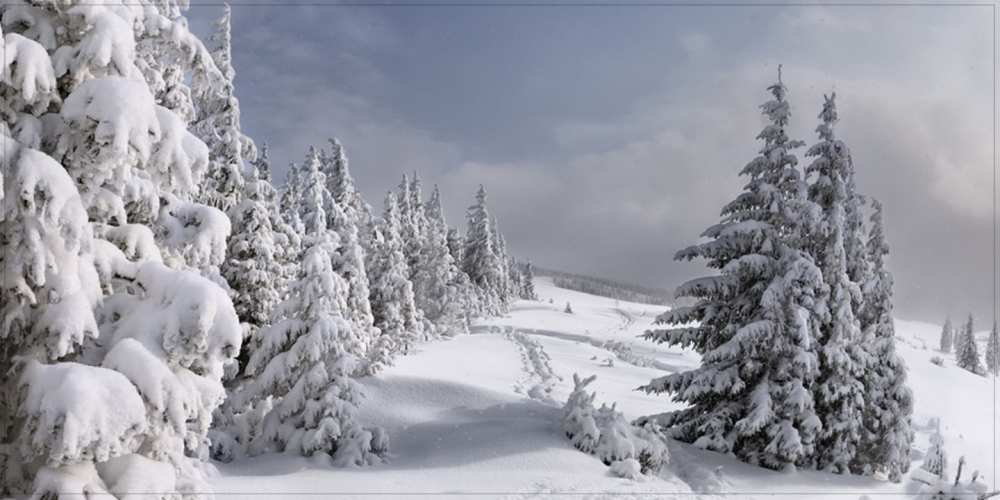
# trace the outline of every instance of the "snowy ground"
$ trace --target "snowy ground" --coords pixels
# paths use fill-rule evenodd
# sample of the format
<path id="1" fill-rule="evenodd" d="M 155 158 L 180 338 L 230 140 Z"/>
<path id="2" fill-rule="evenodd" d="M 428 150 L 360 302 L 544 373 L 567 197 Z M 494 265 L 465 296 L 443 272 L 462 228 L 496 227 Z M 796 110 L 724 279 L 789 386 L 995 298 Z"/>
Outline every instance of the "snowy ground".
<path id="1" fill-rule="evenodd" d="M 695 354 L 659 346 L 636 338 L 664 307 L 624 302 L 557 288 L 545 277 L 535 281 L 541 302 L 518 301 L 508 316 L 479 323 L 471 335 L 427 344 L 383 373 L 363 380 L 367 395 L 362 414 L 367 423 L 381 425 L 390 432 L 393 455 L 389 464 L 361 469 L 337 469 L 299 457 L 267 456 L 236 464 L 221 465 L 215 489 L 224 498 L 298 498 L 307 493 L 313 497 L 418 498 L 547 498 L 558 492 L 558 498 L 693 498 L 727 492 L 726 498 L 857 498 L 865 494 L 880 498 L 906 497 L 912 490 L 908 479 L 899 484 L 807 471 L 778 473 L 752 467 L 719 455 L 672 443 L 670 467 L 659 477 L 637 482 L 613 477 L 598 459 L 575 450 L 560 432 L 561 405 L 572 389 L 572 374 L 596 375 L 597 402 L 615 402 L 628 418 L 665 411 L 676 405 L 666 397 L 641 394 L 633 389 L 666 372 L 689 368 L 698 362 Z M 941 417 L 951 466 L 964 454 L 971 468 L 983 472 L 988 483 L 995 486 L 994 449 L 994 381 L 959 370 L 947 354 L 944 368 L 933 364 L 940 326 L 898 320 L 899 349 L 910 367 L 910 384 L 916 396 L 914 461 L 919 465 L 931 417 Z M 566 302 L 571 302 L 574 314 L 563 313 Z"/>

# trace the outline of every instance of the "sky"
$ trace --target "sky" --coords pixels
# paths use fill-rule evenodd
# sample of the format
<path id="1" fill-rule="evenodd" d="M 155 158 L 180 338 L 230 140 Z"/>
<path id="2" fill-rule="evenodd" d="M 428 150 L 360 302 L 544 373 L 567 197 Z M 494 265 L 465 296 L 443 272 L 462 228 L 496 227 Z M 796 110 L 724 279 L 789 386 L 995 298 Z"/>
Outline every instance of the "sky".
<path id="1" fill-rule="evenodd" d="M 898 317 L 939 322 L 973 313 L 983 329 L 993 317 L 994 47 L 993 6 L 766 6 L 424 5 L 244 4 L 233 2 L 233 50 L 243 129 L 259 143 L 268 142 L 279 179 L 290 161 L 300 162 L 307 147 L 337 136 L 345 145 L 358 186 L 375 208 L 406 172 L 418 171 L 426 187 L 439 184 L 450 222 L 464 229 L 464 212 L 480 182 L 488 188 L 490 205 L 514 254 L 542 266 L 667 288 L 707 273 L 703 262 L 675 262 L 674 252 L 695 242 L 746 182 L 737 173 L 761 148 L 756 136 L 765 123 L 759 109 L 781 63 L 793 113 L 791 135 L 812 145 L 824 94 L 836 92 L 841 119 L 836 131 L 852 150 L 859 190 L 884 202 Z M 189 13 L 193 29 L 205 34 L 222 7 L 195 3 Z"/>

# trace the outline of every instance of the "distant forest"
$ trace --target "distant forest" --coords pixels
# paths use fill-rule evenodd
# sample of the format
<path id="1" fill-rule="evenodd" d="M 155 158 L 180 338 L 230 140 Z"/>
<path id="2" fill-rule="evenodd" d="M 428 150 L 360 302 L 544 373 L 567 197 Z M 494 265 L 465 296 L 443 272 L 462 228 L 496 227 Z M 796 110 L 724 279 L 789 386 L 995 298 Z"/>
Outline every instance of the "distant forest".
<path id="1" fill-rule="evenodd" d="M 667 289 L 648 287 L 602 278 L 554 270 L 541 267 L 533 266 L 534 275 L 551 277 L 555 285 L 561 288 L 627 301 L 658 305 L 671 305 L 674 301 L 674 295 L 672 291 Z"/>

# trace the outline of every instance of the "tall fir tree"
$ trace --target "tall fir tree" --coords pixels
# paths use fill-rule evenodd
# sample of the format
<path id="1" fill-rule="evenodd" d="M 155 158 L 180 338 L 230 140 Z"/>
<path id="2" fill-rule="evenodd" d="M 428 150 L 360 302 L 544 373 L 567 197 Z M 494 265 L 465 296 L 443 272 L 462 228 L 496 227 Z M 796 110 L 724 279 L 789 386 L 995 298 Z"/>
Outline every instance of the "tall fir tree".
<path id="1" fill-rule="evenodd" d="M 978 346 L 975 339 L 974 332 L 974 322 L 973 317 L 970 313 L 961 333 L 961 342 L 957 343 L 956 354 L 956 362 L 958 366 L 973 373 L 982 374 L 983 370 L 978 351 Z"/>
<path id="2" fill-rule="evenodd" d="M 270 323 L 274 308 L 282 301 L 283 289 L 281 247 L 282 240 L 273 227 L 274 220 L 272 207 L 275 190 L 259 167 L 266 164 L 266 153 L 262 156 L 263 162 L 255 162 L 244 184 L 240 203 L 231 210 L 233 231 L 228 243 L 227 258 L 220 271 L 230 287 L 234 305 L 241 322 L 245 325 L 244 347 L 239 358 L 241 367 L 245 366 L 251 349 L 249 344 L 256 331 Z"/>
<path id="3" fill-rule="evenodd" d="M 336 235 L 325 230 L 325 226 L 310 223 L 311 231 L 306 237 L 307 245 L 298 279 L 292 285 L 287 299 L 280 309 L 280 320 L 262 332 L 260 344 L 250 359 L 248 369 L 254 382 L 249 396 L 259 401 L 269 397 L 275 401 L 260 423 L 262 428 L 251 448 L 260 451 L 273 450 L 312 455 L 322 452 L 331 455 L 336 463 L 344 465 L 361 465 L 379 462 L 386 452 L 383 432 L 360 428 L 356 414 L 361 395 L 352 377 L 359 359 L 352 353 L 360 351 L 363 339 L 358 336 L 344 316 L 347 299 L 347 284 L 333 271 L 328 249 L 337 247 Z M 322 214 L 322 206 L 314 205 L 303 209 L 309 213 Z M 306 203 L 315 203 L 314 199 L 306 197 Z"/>
<path id="4" fill-rule="evenodd" d="M 352 178 L 347 169 L 347 160 L 342 147 L 338 141 L 332 140 L 333 153 L 323 153 L 320 157 L 320 166 L 325 178 L 327 190 L 326 202 L 329 215 L 327 229 L 337 234 L 341 243 L 337 251 L 331 254 L 333 261 L 333 268 L 348 284 L 347 309 L 344 315 L 362 338 L 362 351 L 354 354 L 363 357 L 377 337 L 370 301 L 370 287 L 365 261 L 365 254 L 358 225 L 359 215 Z"/>
<path id="5" fill-rule="evenodd" d="M 657 318 L 657 324 L 671 327 L 647 332 L 646 339 L 692 348 L 702 355 L 700 367 L 655 379 L 640 389 L 653 393 L 669 392 L 687 408 L 648 418 L 670 428 L 674 437 L 699 447 L 733 455 L 745 461 L 777 469 L 810 462 L 821 426 L 809 389 L 818 375 L 814 318 L 822 312 L 817 304 L 822 290 L 822 274 L 800 247 L 808 205 L 804 186 L 793 150 L 802 144 L 787 137 L 790 108 L 780 79 L 768 88 L 773 98 L 760 107 L 769 122 L 758 136 L 764 143 L 759 155 L 740 171 L 748 180 L 743 192 L 723 208 L 722 221 L 702 233 L 709 241 L 678 251 L 676 260 L 706 258 L 709 266 L 722 274 L 695 279 L 678 287 L 678 296 L 694 298 L 695 305 L 675 308 Z"/>
<path id="6" fill-rule="evenodd" d="M 400 235 L 399 204 L 394 193 L 388 192 L 385 201 L 385 211 L 381 222 L 376 226 L 372 252 L 369 256 L 368 265 L 370 284 L 370 299 L 375 325 L 380 332 L 368 354 L 366 372 L 374 373 L 392 364 L 395 355 L 407 353 L 411 347 L 422 335 L 422 320 L 415 304 L 412 285 L 408 278 L 409 271 L 403 251 L 403 241 Z"/>
<path id="7" fill-rule="evenodd" d="M 422 255 L 418 262 L 419 267 L 412 272 L 415 298 L 416 303 L 425 316 L 442 334 L 453 335 L 466 331 L 466 302 L 462 296 L 463 288 L 459 275 L 460 271 L 454 261 L 448 248 L 447 233 L 448 229 L 442 206 L 438 187 L 434 186 L 431 197 L 423 207 L 425 224 Z"/>
<path id="8" fill-rule="evenodd" d="M 994 322 L 987 345 L 985 356 L 987 370 L 994 376 L 1000 375 L 1000 332 L 998 332 L 997 323 Z"/>
<path id="9" fill-rule="evenodd" d="M 205 187 L 200 194 L 203 202 L 227 212 L 238 204 L 243 190 L 245 160 L 252 161 L 256 156 L 256 149 L 252 141 L 241 130 L 239 102 L 235 95 L 234 86 L 235 71 L 232 65 L 231 42 L 231 7 L 224 3 L 224 12 L 221 18 L 215 22 L 215 33 L 210 37 L 214 45 L 211 51 L 211 56 L 219 70 L 221 82 L 203 89 L 195 89 L 199 121 L 194 129 L 209 147 L 209 166 Z"/>
<path id="10" fill-rule="evenodd" d="M 939 345 L 940 350 L 945 353 L 950 353 L 953 346 L 955 333 L 951 321 L 950 317 L 946 317 L 946 320 L 942 328 Z"/>
<path id="11" fill-rule="evenodd" d="M 527 300 L 538 300 L 538 297 L 534 287 L 534 283 L 533 264 L 529 261 L 524 264 L 524 269 L 522 283 L 522 287 L 520 293 L 520 298 Z"/>
<path id="12" fill-rule="evenodd" d="M 807 176 L 815 176 L 809 187 L 809 198 L 821 209 L 815 242 L 810 249 L 823 274 L 824 281 L 828 288 L 826 303 L 829 309 L 820 322 L 819 350 L 820 372 L 814 387 L 816 410 L 823 424 L 819 440 L 817 463 L 818 467 L 840 473 L 848 473 L 850 462 L 855 458 L 862 433 L 862 414 L 864 407 L 864 383 L 867 355 L 861 342 L 861 328 L 853 307 L 860 302 L 860 287 L 849 278 L 845 245 L 846 221 L 844 208 L 848 200 L 847 183 L 851 176 L 849 151 L 846 145 L 835 137 L 834 127 L 838 119 L 834 94 L 824 97 L 825 101 L 819 117 L 822 123 L 816 128 L 821 140 L 809 149 L 805 155 L 816 159 L 805 169 Z"/>
<path id="13" fill-rule="evenodd" d="M 211 90 L 223 79 L 203 44 L 188 30 L 179 5 L 173 2 L 146 3 L 134 9 L 102 4 L 0 3 L 3 21 L 0 98 L 0 338 L 0 496 L 27 494 L 36 498 L 115 496 L 127 491 L 120 478 L 130 477 L 129 489 L 161 492 L 164 497 L 202 497 L 207 487 L 204 463 L 208 426 L 223 394 L 222 368 L 234 359 L 242 341 L 239 322 L 225 289 L 189 269 L 218 266 L 223 261 L 230 224 L 223 212 L 194 202 L 209 161 L 209 149 L 189 128 L 195 113 L 190 86 Z"/>
<path id="14" fill-rule="evenodd" d="M 852 464 L 852 469 L 859 473 L 883 472 L 895 483 L 909 470 L 913 432 L 911 426 L 913 407 L 913 395 L 907 384 L 906 365 L 895 349 L 895 334 L 893 316 L 893 278 L 886 265 L 886 259 L 890 251 L 885 235 L 882 204 L 872 199 L 873 210 L 870 221 L 869 236 L 866 245 L 867 259 L 870 264 L 870 274 L 863 285 L 864 306 L 859 314 L 865 327 L 861 342 L 868 347 L 869 358 L 864 379 L 865 407 L 863 421 L 864 429 L 858 453 Z"/>
<path id="15" fill-rule="evenodd" d="M 502 295 L 502 263 L 498 257 L 494 247 L 495 239 L 492 232 L 491 218 L 487 206 L 487 194 L 484 186 L 480 185 L 476 195 L 476 201 L 467 211 L 467 229 L 462 254 L 462 269 L 478 288 L 484 313 L 495 315 L 504 312 L 504 303 Z"/>

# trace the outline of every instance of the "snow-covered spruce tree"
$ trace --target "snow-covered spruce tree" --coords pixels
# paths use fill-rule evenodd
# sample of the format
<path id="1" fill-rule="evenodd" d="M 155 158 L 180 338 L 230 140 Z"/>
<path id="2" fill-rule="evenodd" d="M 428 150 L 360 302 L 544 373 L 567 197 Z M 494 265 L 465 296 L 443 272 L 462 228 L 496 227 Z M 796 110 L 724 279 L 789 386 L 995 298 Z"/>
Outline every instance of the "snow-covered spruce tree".
<path id="1" fill-rule="evenodd" d="M 497 315 L 505 312 L 502 294 L 502 264 L 495 250 L 490 217 L 486 203 L 487 195 L 484 186 L 480 185 L 476 195 L 476 202 L 467 211 L 467 229 L 462 254 L 462 269 L 477 287 L 483 312 L 488 315 Z"/>
<path id="2" fill-rule="evenodd" d="M 862 414 L 865 405 L 863 381 L 866 375 L 867 355 L 861 342 L 861 328 L 852 305 L 861 303 L 859 286 L 849 278 L 845 243 L 846 224 L 844 208 L 848 197 L 846 185 L 850 175 L 850 153 L 846 145 L 834 136 L 834 127 L 838 119 L 834 94 L 824 97 L 825 101 L 819 117 L 822 123 L 816 128 L 821 140 L 807 151 L 806 156 L 815 158 L 805 170 L 807 176 L 814 176 L 809 186 L 809 199 L 820 208 L 819 223 L 810 250 L 828 288 L 826 299 L 828 310 L 819 320 L 819 352 L 820 371 L 813 387 L 816 411 L 823 424 L 817 443 L 816 464 L 819 468 L 839 473 L 848 473 L 848 465 L 855 459 L 862 432 Z"/>
<path id="3" fill-rule="evenodd" d="M 366 372 L 375 373 L 390 365 L 397 354 L 405 354 L 421 336 L 422 320 L 415 304 L 412 285 L 408 278 L 409 271 L 403 251 L 403 243 L 399 230 L 399 204 L 394 193 L 388 192 L 385 201 L 385 210 L 382 221 L 376 226 L 372 251 L 368 256 L 367 266 L 370 283 L 370 301 L 376 327 L 380 332 L 368 354 Z"/>
<path id="4" fill-rule="evenodd" d="M 913 408 L 913 394 L 907 385 L 906 366 L 901 357 L 896 353 L 893 314 L 893 278 L 886 265 L 889 248 L 885 235 L 882 204 L 872 199 L 873 210 L 870 220 L 869 236 L 866 245 L 867 260 L 870 264 L 870 272 L 863 286 L 863 306 L 859 313 L 862 324 L 866 325 L 862 338 L 869 357 L 864 378 L 865 407 L 863 421 L 864 428 L 857 456 L 851 465 L 854 472 L 865 473 L 883 472 L 895 483 L 908 471 L 910 462 L 909 456 L 913 438 L 911 419 Z"/>
<path id="5" fill-rule="evenodd" d="M 538 297 L 534 287 L 534 282 L 533 267 L 532 263 L 529 261 L 524 264 L 523 269 L 522 285 L 519 294 L 520 298 L 527 300 L 538 300 Z"/>
<path id="6" fill-rule="evenodd" d="M 954 342 L 954 335 L 955 333 L 949 315 L 946 320 L 943 326 L 940 338 L 940 350 L 945 353 L 950 353 Z"/>
<path id="7" fill-rule="evenodd" d="M 422 255 L 417 261 L 419 267 L 413 271 L 414 298 L 417 306 L 440 333 L 446 335 L 454 335 L 467 332 L 465 291 L 457 265 L 453 260 L 447 245 L 447 225 L 441 204 L 439 188 L 434 186 L 431 197 L 423 207 L 425 222 Z"/>
<path id="8" fill-rule="evenodd" d="M 987 370 L 996 377 L 1000 373 L 1000 332 L 998 332 L 997 324 L 995 321 L 987 344 L 985 356 Z"/>
<path id="9" fill-rule="evenodd" d="M 453 260 L 461 266 L 463 259 L 464 242 L 462 237 L 457 229 L 449 227 L 447 233 L 447 243 L 449 250 L 449 252 L 452 256 Z"/>
<path id="10" fill-rule="evenodd" d="M 420 265 L 421 252 L 423 245 L 423 235 L 421 231 L 423 224 L 423 211 L 421 207 L 420 181 L 414 172 L 412 179 L 404 174 L 400 183 L 396 197 L 399 208 L 398 213 L 400 233 L 403 243 L 403 251 L 410 269 L 412 280 L 412 274 Z"/>
<path id="11" fill-rule="evenodd" d="M 334 138 L 328 140 L 331 150 L 329 156 L 331 169 L 327 173 L 329 190 L 349 219 L 353 221 L 357 229 L 362 249 L 367 252 L 375 218 L 372 213 L 372 209 L 357 189 L 349 167 L 349 161 L 344 147 L 338 139 Z"/>
<path id="12" fill-rule="evenodd" d="M 300 179 L 299 181 L 301 167 L 293 162 L 289 162 L 288 170 L 284 184 L 280 190 L 278 206 L 283 222 L 296 234 L 300 235 L 305 233 L 305 228 L 301 218 L 299 208 L 301 204 Z"/>
<path id="13" fill-rule="evenodd" d="M 212 44 L 211 56 L 219 70 L 221 81 L 215 82 L 209 81 L 195 87 L 194 95 L 198 112 L 198 122 L 195 128 L 199 137 L 208 145 L 210 162 L 205 186 L 201 193 L 201 201 L 227 212 L 238 205 L 243 190 L 244 160 L 253 161 L 256 155 L 256 149 L 252 141 L 241 130 L 239 100 L 235 97 L 234 86 L 235 71 L 232 66 L 231 43 L 231 8 L 225 3 L 223 16 L 215 22 L 215 32 L 211 37 Z"/>
<path id="14" fill-rule="evenodd" d="M 131 491 L 162 491 L 164 497 L 206 491 L 201 466 L 211 412 L 222 401 L 222 367 L 240 348 L 240 329 L 230 301 L 223 289 L 183 267 L 220 264 L 229 221 L 220 212 L 191 203 L 207 164 L 207 147 L 186 129 L 192 113 L 187 78 L 217 72 L 202 44 L 189 33 L 176 2 L 86 5 L 2 3 L 2 63 L 0 70 L 0 135 L 3 194 L 0 215 L 0 264 L 2 272 L 0 347 L 0 495 L 33 493 L 40 498 Z M 174 268 L 158 262 L 165 254 Z"/>
<path id="15" fill-rule="evenodd" d="M 305 455 L 330 454 L 337 465 L 365 465 L 379 462 L 386 452 L 386 438 L 382 430 L 361 428 L 356 414 L 361 394 L 352 377 L 359 359 L 352 353 L 360 351 L 362 341 L 343 315 L 347 297 L 347 283 L 332 270 L 329 249 L 337 249 L 337 234 L 327 231 L 321 201 L 306 195 L 303 210 L 309 214 L 306 247 L 298 280 L 291 285 L 288 298 L 278 309 L 279 321 L 261 331 L 260 342 L 249 361 L 248 371 L 253 378 L 249 395 L 252 403 L 274 398 L 273 406 L 262 419 L 261 428 L 250 448 L 252 453 L 272 448 Z M 307 172 L 319 169 L 307 167 Z"/>
<path id="16" fill-rule="evenodd" d="M 500 231 L 498 222 L 495 216 L 491 218 L 491 234 L 494 239 L 492 247 L 499 262 L 500 275 L 498 285 L 498 295 L 505 311 L 508 307 L 511 300 L 515 295 L 512 289 L 510 262 L 505 239 Z"/>
<path id="17" fill-rule="evenodd" d="M 722 209 L 722 221 L 702 233 L 709 241 L 679 251 L 674 258 L 686 260 L 700 257 L 708 260 L 708 266 L 722 273 L 686 282 L 678 290 L 678 296 L 696 299 L 695 305 L 675 308 L 657 318 L 658 324 L 672 327 L 645 333 L 647 339 L 695 349 L 703 357 L 699 368 L 654 379 L 641 389 L 653 393 L 669 392 L 688 408 L 642 419 L 671 428 L 673 437 L 706 449 L 733 454 L 744 461 L 777 469 L 812 462 L 821 425 L 809 390 L 818 374 L 814 339 L 818 337 L 816 317 L 823 311 L 817 300 L 823 294 L 822 274 L 800 246 L 809 212 L 805 186 L 796 167 L 797 160 L 792 150 L 802 144 L 787 137 L 786 130 L 790 115 L 785 86 L 779 81 L 768 88 L 774 98 L 761 107 L 770 122 L 758 136 L 764 143 L 759 155 L 740 172 L 749 179 L 742 193 Z"/>
<path id="18" fill-rule="evenodd" d="M 377 335 L 370 303 L 370 289 L 368 275 L 365 264 L 365 252 L 361 244 L 358 224 L 360 217 L 360 208 L 357 204 L 360 199 L 354 189 L 353 181 L 348 170 L 347 161 L 342 145 L 337 140 L 331 140 L 332 152 L 320 154 L 320 167 L 325 177 L 327 192 L 327 229 L 337 234 L 340 241 L 339 249 L 331 255 L 333 259 L 333 268 L 348 284 L 347 306 L 345 316 L 362 339 L 361 348 L 357 355 L 362 358 L 373 343 Z"/>
<path id="19" fill-rule="evenodd" d="M 954 328 L 953 343 L 953 351 L 957 362 L 959 358 L 964 351 L 966 338 L 964 328 L 965 330 L 965 323 L 960 323 L 958 327 Z"/>
<path id="20" fill-rule="evenodd" d="M 241 392 L 248 388 L 246 370 L 250 357 L 260 343 L 260 330 L 270 325 L 275 309 L 283 300 L 289 283 L 288 252 L 294 249 L 282 232 L 285 228 L 277 215 L 275 202 L 276 192 L 271 183 L 266 144 L 261 150 L 244 182 L 240 204 L 230 210 L 233 218 L 233 234 L 229 240 L 226 262 L 222 265 L 222 273 L 230 287 L 230 294 L 243 327 L 243 345 L 235 365 L 229 367 L 227 389 L 230 395 L 214 414 L 211 438 L 212 444 L 211 454 L 214 459 L 228 461 L 246 453 L 245 446 L 249 444 L 252 425 L 247 425 L 248 418 L 260 419 L 261 405 L 256 412 L 241 406 L 245 399 Z"/>
<path id="21" fill-rule="evenodd" d="M 982 374 L 984 371 L 980 359 L 977 345 L 974 334 L 974 324 L 972 315 L 970 314 L 960 334 L 961 338 L 961 342 L 957 344 L 956 357 L 956 362 L 959 367 L 976 374 Z"/>
<path id="22" fill-rule="evenodd" d="M 281 260 L 279 254 L 282 250 L 280 244 L 282 239 L 275 233 L 272 203 L 276 192 L 265 175 L 259 168 L 260 164 L 255 162 L 244 183 L 241 201 L 231 211 L 233 231 L 229 240 L 226 260 L 222 267 L 222 273 L 231 288 L 234 306 L 241 321 L 248 326 L 246 333 L 248 339 L 254 332 L 270 323 L 272 312 L 283 297 Z M 241 361 L 244 366 L 248 356 L 241 354 Z M 243 353 L 250 352 L 245 342 Z"/>

